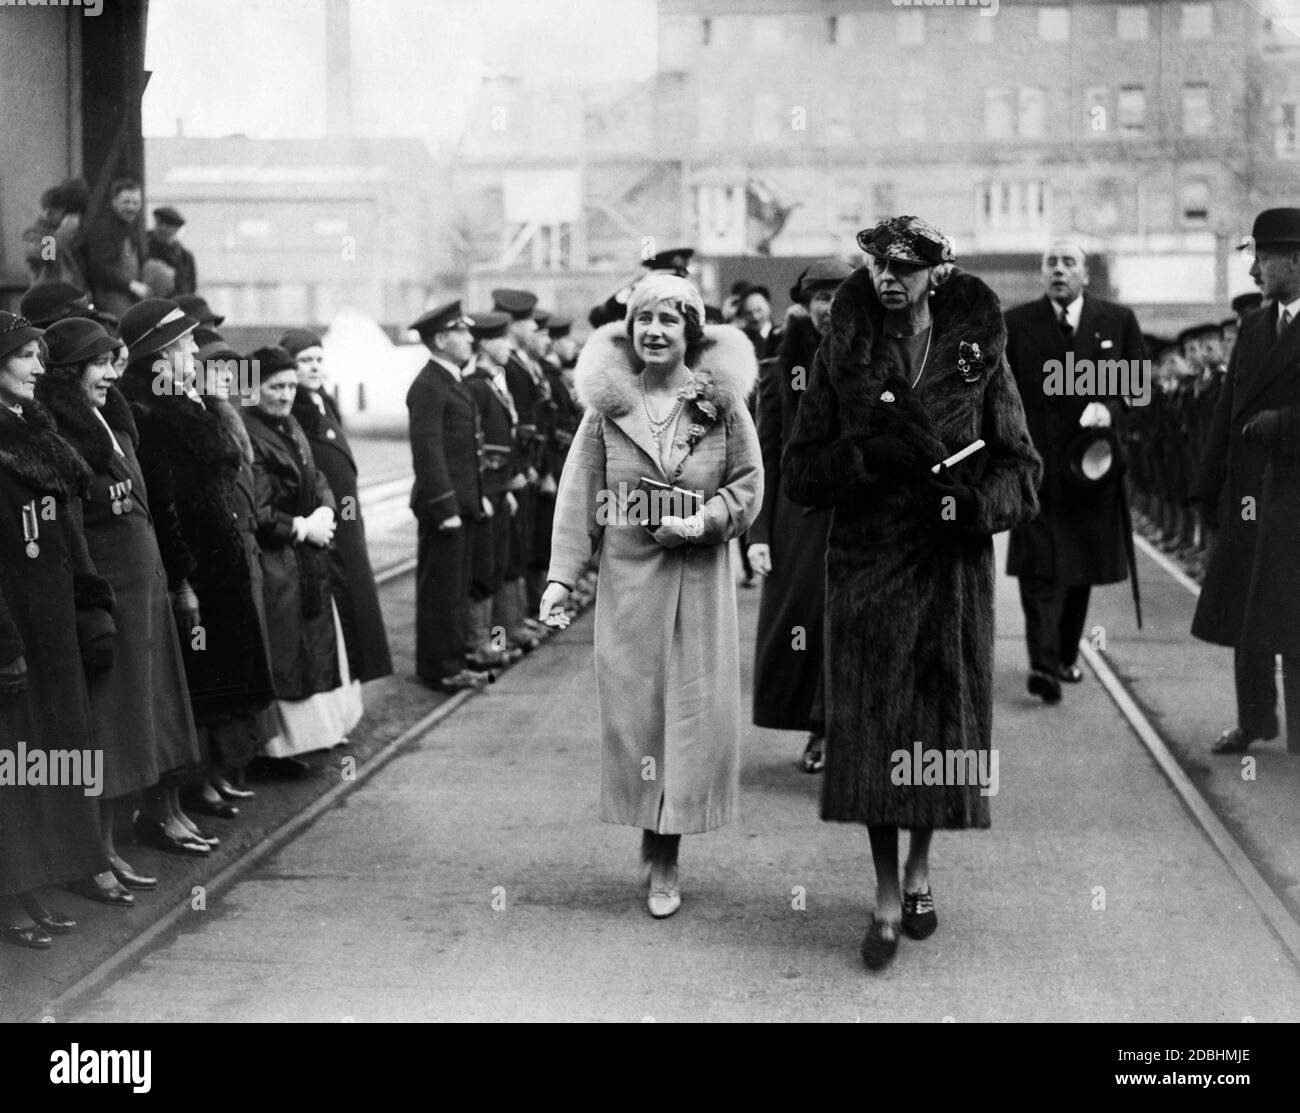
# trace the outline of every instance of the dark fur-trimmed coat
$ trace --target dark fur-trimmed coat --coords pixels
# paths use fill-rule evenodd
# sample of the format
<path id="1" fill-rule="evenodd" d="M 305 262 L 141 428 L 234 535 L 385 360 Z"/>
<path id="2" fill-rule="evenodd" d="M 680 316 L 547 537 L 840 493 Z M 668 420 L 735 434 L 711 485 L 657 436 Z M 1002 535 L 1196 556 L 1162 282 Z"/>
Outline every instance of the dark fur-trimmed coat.
<path id="1" fill-rule="evenodd" d="M 895 382 L 903 376 L 881 335 L 884 313 L 867 268 L 860 268 L 841 285 L 833 302 L 830 334 L 819 350 L 783 462 L 785 490 L 799 504 L 834 507 L 827 561 L 826 645 L 827 757 L 821 815 L 828 820 L 923 828 L 988 827 L 990 806 L 977 785 L 894 785 L 892 755 L 920 741 L 924 750 L 987 752 L 991 744 L 994 574 L 992 535 L 1026 521 L 1037 512 L 1036 492 L 1043 467 L 1027 433 L 1023 407 L 1005 358 L 1005 328 L 997 298 L 984 282 L 959 270 L 931 297 L 932 337 L 927 373 L 916 394 Z M 982 436 L 987 443 L 978 463 L 957 473 L 976 490 L 974 513 L 951 521 L 955 505 L 931 484 L 927 470 L 908 477 L 867 466 L 858 439 L 887 431 L 905 438 L 935 463 Z M 957 366 L 962 341 L 979 346 L 980 360 L 968 363 L 969 383 Z M 888 388 L 896 400 L 881 400 Z"/>
<path id="2" fill-rule="evenodd" d="M 174 591 L 185 580 L 198 596 L 205 641 L 201 651 L 190 638 L 181 640 L 195 721 L 201 726 L 248 714 L 268 706 L 273 696 L 268 648 L 254 592 L 261 590 L 252 568 L 258 557 L 251 524 L 238 496 L 242 451 L 214 407 L 184 397 L 154 392 L 152 364 L 147 360 L 129 368 L 119 387 L 131 403 L 140 438 L 138 454 L 170 589 Z"/>
<path id="3" fill-rule="evenodd" d="M 96 745 L 105 751 L 105 799 L 117 798 L 156 784 L 164 773 L 199 765 L 200 760 L 180 644 L 168 596 L 166 574 L 156 538 L 146 487 L 137 459 L 138 433 L 127 402 L 117 389 L 110 387 L 102 414 L 113 435 L 102 424 L 78 377 L 59 371 L 42 376 L 36 392 L 56 420 L 60 434 L 75 447 L 94 473 L 82 501 L 84 530 L 91 558 L 117 596 L 116 620 L 118 629 L 112 670 L 89 679 Z M 114 437 L 123 453 L 114 451 Z"/>
<path id="4" fill-rule="evenodd" d="M 762 500 L 763 476 L 755 431 L 745 403 L 758 373 L 751 344 L 739 330 L 726 326 L 706 328 L 701 350 L 691 357 L 700 398 L 717 413 L 688 456 L 686 441 L 692 406 L 681 416 L 665 468 L 649 429 L 640 391 L 640 365 L 620 321 L 593 332 L 576 365 L 576 391 L 586 410 L 566 461 L 557 494 L 549 578 L 572 586 L 597 548 L 601 554 L 595 625 L 596 687 L 602 734 L 601 820 L 672 834 L 702 832 L 730 822 L 738 811 L 741 719 L 738 625 L 734 572 L 728 542 L 747 530 Z M 702 496 L 703 537 L 675 548 L 661 547 L 647 528 L 627 515 L 601 513 L 644 478 L 666 483 L 684 462 L 675 483 Z M 653 759 L 654 777 L 647 779 L 647 759 Z"/>
<path id="5" fill-rule="evenodd" d="M 79 501 L 91 477 L 83 460 L 56 432 L 54 420 L 38 402 L 23 403 L 23 418 L 0 406 L 0 664 L 7 665 L 22 657 L 27 668 L 24 691 L 0 700 L 0 750 L 16 751 L 20 742 L 32 751 L 94 749 L 92 719 L 80 649 L 82 643 L 115 631 L 111 614 L 115 602 L 111 589 L 93 567 L 81 529 Z M 52 884 L 88 877 L 108 867 L 100 849 L 97 803 L 77 786 L 59 787 L 0 785 L 0 896 L 20 894 Z M 24 506 L 36 512 L 35 556 L 30 555 L 24 530 Z"/>

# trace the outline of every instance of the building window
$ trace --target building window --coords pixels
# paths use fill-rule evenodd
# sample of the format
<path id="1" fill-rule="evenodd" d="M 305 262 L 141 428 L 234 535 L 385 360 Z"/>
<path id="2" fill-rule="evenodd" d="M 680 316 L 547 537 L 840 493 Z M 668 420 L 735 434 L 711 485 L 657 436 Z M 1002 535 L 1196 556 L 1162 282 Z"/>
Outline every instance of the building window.
<path id="1" fill-rule="evenodd" d="M 754 105 L 753 133 L 756 141 L 764 143 L 773 143 L 779 141 L 781 134 L 781 124 L 782 120 L 780 99 L 776 94 L 764 93 L 755 98 Z"/>
<path id="2" fill-rule="evenodd" d="M 1019 91 L 1019 108 L 1018 133 L 1021 138 L 1041 138 L 1045 137 L 1046 91 L 1038 87 L 1022 87 Z"/>
<path id="3" fill-rule="evenodd" d="M 1300 149 L 1297 139 L 1297 103 L 1285 103 L 1278 106 L 1275 134 L 1275 154 L 1294 157 Z"/>
<path id="4" fill-rule="evenodd" d="M 893 183 L 885 182 L 874 183 L 872 190 L 873 221 L 878 223 L 891 217 L 897 215 L 897 203 L 896 188 Z"/>
<path id="5" fill-rule="evenodd" d="M 900 93 L 898 130 L 901 138 L 912 139 L 924 139 L 926 132 L 925 107 L 925 89 L 903 89 Z"/>
<path id="6" fill-rule="evenodd" d="M 1209 87 L 1207 83 L 1192 82 L 1184 85 L 1182 103 L 1182 130 L 1185 135 L 1206 135 L 1210 133 L 1212 120 Z"/>
<path id="7" fill-rule="evenodd" d="M 1209 184 L 1204 180 L 1194 179 L 1183 183 L 1181 193 L 1183 223 L 1195 225 L 1203 225 L 1208 223 Z"/>
<path id="8" fill-rule="evenodd" d="M 1129 5 L 1125 4 L 1117 8 L 1117 33 L 1119 40 L 1138 41 L 1147 39 L 1148 35 L 1149 17 L 1147 5 Z"/>
<path id="9" fill-rule="evenodd" d="M 985 90 L 985 117 L 986 137 L 993 139 L 1013 138 L 1015 134 L 1014 121 L 1014 94 L 1011 90 L 995 88 Z"/>
<path id="10" fill-rule="evenodd" d="M 1045 41 L 1067 41 L 1070 36 L 1070 9 L 1062 6 L 1040 7 L 1038 13 L 1038 37 Z"/>
<path id="11" fill-rule="evenodd" d="M 1084 99 L 1084 117 L 1083 126 L 1087 135 L 1092 138 L 1105 138 L 1110 132 L 1110 124 L 1108 98 L 1108 90 L 1104 87 L 1090 87 L 1085 90 Z"/>
<path id="12" fill-rule="evenodd" d="M 1023 234 L 1036 237 L 1046 234 L 1050 229 L 1050 188 L 1045 181 L 1038 179 L 1013 181 L 997 181 L 980 183 L 976 189 L 976 227 L 979 234 Z"/>
<path id="13" fill-rule="evenodd" d="M 713 27 L 711 18 L 703 18 L 701 21 L 701 44 L 705 46 L 711 45 Z"/>
<path id="14" fill-rule="evenodd" d="M 271 233 L 271 225 L 270 220 L 254 218 L 246 218 L 238 220 L 235 227 L 236 235 L 241 239 L 267 239 Z"/>
<path id="15" fill-rule="evenodd" d="M 1211 37 L 1213 29 L 1213 4 L 1208 2 L 1189 2 L 1181 4 L 1181 13 L 1180 36 L 1185 39 L 1202 39 Z"/>
<path id="16" fill-rule="evenodd" d="M 896 27 L 897 43 L 904 45 L 918 45 L 923 43 L 925 39 L 925 20 L 923 11 L 915 8 L 908 8 L 896 12 Z"/>
<path id="17" fill-rule="evenodd" d="M 783 44 L 783 20 L 778 16 L 766 16 L 755 18 L 753 26 L 753 40 L 755 51 L 772 52 L 782 49 Z"/>
<path id="18" fill-rule="evenodd" d="M 1118 129 L 1121 135 L 1141 135 L 1145 129 L 1146 102 L 1144 85 L 1127 85 L 1120 87 L 1117 101 Z"/>

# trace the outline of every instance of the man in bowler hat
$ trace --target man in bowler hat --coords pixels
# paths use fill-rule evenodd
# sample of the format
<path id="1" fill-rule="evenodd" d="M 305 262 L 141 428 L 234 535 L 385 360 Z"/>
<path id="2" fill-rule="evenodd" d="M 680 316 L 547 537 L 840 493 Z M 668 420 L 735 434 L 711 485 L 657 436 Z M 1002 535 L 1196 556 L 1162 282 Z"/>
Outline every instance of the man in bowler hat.
<path id="1" fill-rule="evenodd" d="M 1233 648 L 1237 722 L 1210 747 L 1215 754 L 1241 754 L 1255 741 L 1274 739 L 1280 731 L 1274 663 L 1282 655 L 1288 753 L 1300 755 L 1300 598 L 1296 573 L 1300 540 L 1300 351 L 1300 208 L 1275 208 L 1259 213 L 1245 247 L 1254 251 L 1251 274 L 1262 290 L 1263 305 L 1245 314 L 1220 392 L 1192 496 L 1208 522 L 1218 530 L 1190 632 L 1201 640 Z"/>
<path id="2" fill-rule="evenodd" d="M 1067 452 L 1083 427 L 1111 427 L 1123 408 L 1122 398 L 1049 392 L 1049 363 L 1088 360 L 1142 361 L 1144 354 L 1140 328 L 1132 310 L 1084 292 L 1089 280 L 1086 255 L 1079 244 L 1063 239 L 1052 243 L 1042 258 L 1043 297 L 1006 312 L 1007 357 L 1019 388 L 1031 437 L 1043 460 L 1039 516 L 1010 533 L 1007 573 L 1019 578 L 1030 665 L 1027 690 L 1050 704 L 1061 700 L 1061 681 L 1076 683 L 1084 677 L 1076 662 L 1092 585 L 1119 582 L 1128 577 L 1126 493 L 1116 479 L 1085 490 L 1070 483 Z"/>
<path id="3" fill-rule="evenodd" d="M 406 395 L 414 473 L 410 506 L 418 521 L 416 629 L 416 671 L 422 682 L 447 692 L 482 686 L 490 679 L 486 673 L 466 668 L 470 558 L 468 528 L 485 514 L 479 471 L 478 422 L 474 401 L 462 381 L 462 372 L 473 356 L 471 333 L 458 300 L 428 312 L 412 325 L 431 355 Z"/>

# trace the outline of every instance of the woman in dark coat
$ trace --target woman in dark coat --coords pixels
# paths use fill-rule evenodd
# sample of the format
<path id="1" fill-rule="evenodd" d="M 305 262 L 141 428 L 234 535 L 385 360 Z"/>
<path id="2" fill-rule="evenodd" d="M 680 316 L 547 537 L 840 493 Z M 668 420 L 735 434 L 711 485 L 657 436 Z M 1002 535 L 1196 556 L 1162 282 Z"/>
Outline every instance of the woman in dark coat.
<path id="1" fill-rule="evenodd" d="M 31 784 L 32 758 L 56 749 L 90 755 L 94 746 L 84 667 L 112 667 L 112 591 L 93 569 L 78 520 L 76 501 L 90 479 L 86 465 L 56 433 L 53 420 L 33 398 L 41 371 L 40 330 L 12 314 L 0 313 L 0 937 L 12 944 L 36 948 L 50 947 L 51 934 L 70 930 L 76 923 L 46 910 L 34 895 L 42 887 L 97 875 L 115 885 L 100 843 L 94 788 L 84 769 L 82 786 Z"/>
<path id="2" fill-rule="evenodd" d="M 900 929 L 923 939 L 937 926 L 929 885 L 929 846 L 934 828 L 981 828 L 990 825 L 988 798 L 996 789 L 996 754 L 991 744 L 994 574 L 992 536 L 1033 516 L 1041 463 L 1029 439 L 1018 393 L 1004 358 L 1005 329 L 997 298 L 983 281 L 952 268 L 952 247 L 942 233 L 914 217 L 897 217 L 858 235 L 871 264 L 854 272 L 834 296 L 829 334 L 818 352 L 784 460 L 785 491 L 799 504 L 834 507 L 827 560 L 826 641 L 827 754 L 821 817 L 868 825 L 877 880 L 876 908 L 861 951 L 868 966 L 876 969 L 894 956 Z M 932 468 L 979 438 L 986 446 L 954 474 Z M 897 832 L 911 829 L 911 846 L 900 890 Z"/>
<path id="3" fill-rule="evenodd" d="M 117 598 L 114 666 L 110 673 L 91 679 L 89 686 L 96 745 L 105 752 L 105 780 L 101 802 L 101 830 L 104 849 L 118 881 L 129 889 L 156 889 L 156 879 L 139 876 L 115 849 L 113 837 L 115 805 L 136 792 L 154 788 L 166 773 L 196 771 L 201 765 L 179 643 L 167 593 L 167 582 L 137 455 L 138 435 L 128 404 L 114 385 L 118 377 L 112 361 L 119 342 L 97 323 L 86 318 L 70 318 L 55 323 L 46 333 L 50 364 L 38 387 L 37 396 L 53 416 L 62 437 L 75 447 L 94 473 L 82 503 L 86 543 L 98 571 L 110 584 Z"/>
<path id="4" fill-rule="evenodd" d="M 253 447 L 265 606 L 276 700 L 273 719 L 264 727 L 264 753 L 275 760 L 341 744 L 361 717 L 360 691 L 350 681 L 341 630 L 331 595 L 332 540 L 335 534 L 336 502 L 323 474 L 315 468 L 306 436 L 290 412 L 298 388 L 296 363 L 283 348 L 271 347 L 252 352 L 260 367 L 261 382 L 257 406 L 245 408 L 242 415 Z"/>
<path id="5" fill-rule="evenodd" d="M 781 460 L 822 334 L 829 324 L 833 293 L 853 269 L 838 259 L 823 259 L 808 267 L 794 292 L 809 313 L 790 317 L 781 338 L 778 356 L 761 364 L 757 424 L 765 476 L 765 499 L 747 538 L 751 565 L 764 579 L 756 639 L 753 721 L 759 727 L 810 733 L 800 764 L 805 772 L 818 773 L 824 766 L 824 705 L 822 689 L 825 559 L 831 512 L 825 508 L 806 508 L 793 503 L 781 488 Z"/>
<path id="6" fill-rule="evenodd" d="M 267 648 L 253 593 L 255 582 L 237 508 L 236 487 L 242 460 L 238 442 L 226 430 L 221 417 L 193 388 L 196 322 L 171 301 L 150 298 L 126 312 L 120 330 L 132 353 L 120 390 L 131 403 L 140 436 L 138 456 L 149 497 L 180 636 L 191 703 L 200 741 L 210 759 L 209 777 L 238 762 L 234 755 L 251 750 L 254 712 L 269 705 L 272 696 Z M 203 854 L 196 829 L 176 800 L 170 801 L 167 815 L 146 810 L 137 822 L 137 836 L 172 852 Z"/>
<path id="7" fill-rule="evenodd" d="M 328 482 L 338 507 L 332 582 L 333 596 L 343 628 L 350 672 L 354 682 L 364 682 L 392 674 L 392 662 L 368 549 L 357 486 L 358 470 L 334 399 L 324 390 L 323 345 L 318 337 L 302 330 L 290 330 L 279 343 L 296 361 L 299 387 L 292 410 L 311 447 L 314 464 Z"/>

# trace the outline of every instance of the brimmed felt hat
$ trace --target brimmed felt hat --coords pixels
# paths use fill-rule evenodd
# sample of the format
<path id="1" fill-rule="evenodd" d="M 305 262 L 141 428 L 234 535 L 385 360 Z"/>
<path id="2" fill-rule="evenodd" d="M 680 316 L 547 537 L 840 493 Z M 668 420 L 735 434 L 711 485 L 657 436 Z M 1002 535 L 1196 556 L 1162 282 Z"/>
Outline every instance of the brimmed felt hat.
<path id="1" fill-rule="evenodd" d="M 195 294 L 184 294 L 174 299 L 183 310 L 200 324 L 218 327 L 224 322 L 226 316 L 216 314 L 202 296 Z"/>
<path id="2" fill-rule="evenodd" d="M 676 248 L 662 251 L 652 256 L 644 257 L 640 260 L 641 264 L 652 272 L 661 271 L 671 272 L 681 277 L 687 277 L 692 258 L 695 253 L 692 248 Z"/>
<path id="3" fill-rule="evenodd" d="M 111 335 L 102 325 L 88 318 L 70 317 L 56 322 L 45 331 L 44 340 L 48 350 L 49 364 L 57 366 L 66 366 L 82 363 L 116 350 L 122 344 L 119 339 Z"/>
<path id="4" fill-rule="evenodd" d="M 290 356 L 296 358 L 300 352 L 313 347 L 323 347 L 323 340 L 315 333 L 306 329 L 290 329 L 283 334 L 278 343 Z"/>
<path id="5" fill-rule="evenodd" d="M 1064 474 L 1067 483 L 1078 490 L 1094 489 L 1119 478 L 1124 473 L 1124 461 L 1117 435 L 1111 427 L 1090 427 L 1081 429 L 1067 442 L 1064 452 Z"/>
<path id="6" fill-rule="evenodd" d="M 551 316 L 548 321 L 546 327 L 548 334 L 552 340 L 560 339 L 568 336 L 571 332 L 572 322 L 570 318 L 558 316 Z"/>
<path id="7" fill-rule="evenodd" d="M 1300 208 L 1274 208 L 1260 212 L 1254 221 L 1250 236 L 1243 239 L 1237 250 L 1278 245 L 1289 245 L 1300 246 Z"/>
<path id="8" fill-rule="evenodd" d="M 137 303 L 126 310 L 121 319 L 119 329 L 121 337 L 130 351 L 133 360 L 158 352 L 197 327 L 200 322 L 191 316 L 176 302 L 168 299 L 150 298 Z"/>
<path id="9" fill-rule="evenodd" d="M 91 299 L 86 292 L 69 283 L 60 280 L 36 284 L 26 291 L 20 303 L 20 313 L 39 327 L 45 327 L 60 319 L 70 316 L 82 316 L 92 310 Z"/>
<path id="10" fill-rule="evenodd" d="M 838 258 L 826 258 L 814 261 L 803 273 L 792 291 L 793 299 L 805 304 L 817 289 L 822 288 L 835 289 L 852 274 L 853 267 Z"/>
<path id="11" fill-rule="evenodd" d="M 1184 329 L 1177 334 L 1175 341 L 1180 346 L 1189 340 L 1198 339 L 1204 336 L 1221 336 L 1221 328 L 1220 324 L 1212 322 L 1198 324 Z"/>
<path id="12" fill-rule="evenodd" d="M 0 312 L 0 359 L 7 357 L 31 341 L 42 338 L 44 332 L 25 317 L 6 312 Z"/>
<path id="13" fill-rule="evenodd" d="M 179 212 L 174 207 L 168 206 L 162 206 L 152 211 L 156 222 L 169 224 L 178 228 L 184 225 L 186 222 Z"/>
<path id="14" fill-rule="evenodd" d="M 956 257 L 950 239 L 934 226 L 915 216 L 904 215 L 888 219 L 858 233 L 856 241 L 863 252 L 876 257 L 919 266 L 933 266 L 954 262 Z"/>

